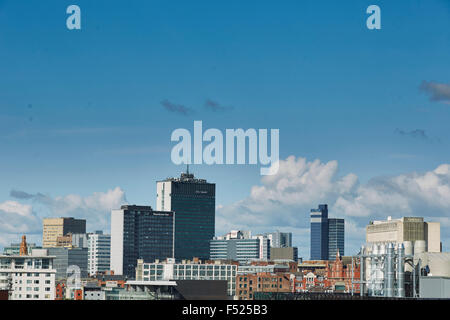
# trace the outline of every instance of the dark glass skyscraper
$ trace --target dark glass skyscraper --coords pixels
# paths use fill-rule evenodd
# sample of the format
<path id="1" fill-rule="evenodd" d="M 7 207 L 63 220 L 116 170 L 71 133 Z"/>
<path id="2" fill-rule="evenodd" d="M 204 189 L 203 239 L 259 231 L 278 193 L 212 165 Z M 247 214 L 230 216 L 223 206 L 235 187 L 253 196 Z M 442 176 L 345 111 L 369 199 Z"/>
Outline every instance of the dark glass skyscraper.
<path id="1" fill-rule="evenodd" d="M 174 251 L 174 212 L 161 212 L 155 211 L 149 206 L 123 205 L 120 210 L 112 210 L 111 221 L 111 268 L 116 274 L 125 275 L 131 278 L 135 278 L 135 270 L 137 263 L 137 259 L 144 259 L 145 262 L 153 262 L 157 259 L 163 259 L 173 257 Z"/>
<path id="2" fill-rule="evenodd" d="M 329 228 L 328 236 L 329 246 L 328 244 L 329 260 L 335 260 L 337 252 L 339 249 L 339 253 L 342 257 L 345 254 L 344 249 L 344 236 L 345 224 L 344 219 L 332 218 L 328 218 L 328 230 Z"/>
<path id="3" fill-rule="evenodd" d="M 319 205 L 318 209 L 311 209 L 310 218 L 311 216 L 310 248 L 310 252 L 311 260 L 328 260 L 329 255 L 328 252 L 328 247 L 329 243 L 328 236 L 328 209 L 326 204 L 322 205 Z"/>
<path id="4" fill-rule="evenodd" d="M 215 232 L 215 183 L 209 183 L 203 179 L 196 179 L 193 174 L 187 172 L 181 174 L 180 178 L 171 178 L 157 182 L 157 211 L 173 211 L 175 215 L 175 259 L 191 259 L 194 257 L 205 259 L 209 259 L 209 241 L 213 239 Z"/>

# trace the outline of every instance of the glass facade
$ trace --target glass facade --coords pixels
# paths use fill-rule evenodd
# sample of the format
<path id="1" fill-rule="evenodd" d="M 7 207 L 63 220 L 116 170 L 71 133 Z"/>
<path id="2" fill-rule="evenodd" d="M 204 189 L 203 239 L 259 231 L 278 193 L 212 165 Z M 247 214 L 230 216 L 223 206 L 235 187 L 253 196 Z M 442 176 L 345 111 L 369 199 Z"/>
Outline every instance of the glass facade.
<path id="1" fill-rule="evenodd" d="M 311 221 L 310 244 L 310 252 L 311 260 L 328 260 L 329 255 L 328 250 L 328 209 L 326 204 L 322 205 L 319 205 L 318 209 L 311 209 Z"/>
<path id="2" fill-rule="evenodd" d="M 328 248 L 329 254 L 329 260 L 335 260 L 337 252 L 339 249 L 339 253 L 342 257 L 345 254 L 344 249 L 344 236 L 345 224 L 344 219 L 330 218 L 328 220 L 328 226 L 329 230 L 328 234 L 329 242 Z"/>
<path id="3" fill-rule="evenodd" d="M 135 278 L 135 270 L 137 263 L 137 259 L 142 259 L 147 262 L 152 262 L 157 259 L 173 258 L 174 229 L 174 216 L 173 212 L 163 212 L 155 211 L 149 206 L 121 206 L 124 211 L 123 238 L 123 274 L 131 278 Z"/>
<path id="4" fill-rule="evenodd" d="M 188 173 L 183 173 L 179 179 L 169 179 L 164 181 L 158 182 L 165 186 L 166 183 L 170 182 L 170 195 L 158 195 L 161 207 L 170 208 L 175 214 L 175 259 L 191 259 L 195 257 L 202 259 L 209 259 L 209 241 L 214 237 L 215 231 L 215 183 L 209 183 L 203 179 L 195 179 L 193 175 Z M 170 201 L 170 204 L 165 202 Z"/>

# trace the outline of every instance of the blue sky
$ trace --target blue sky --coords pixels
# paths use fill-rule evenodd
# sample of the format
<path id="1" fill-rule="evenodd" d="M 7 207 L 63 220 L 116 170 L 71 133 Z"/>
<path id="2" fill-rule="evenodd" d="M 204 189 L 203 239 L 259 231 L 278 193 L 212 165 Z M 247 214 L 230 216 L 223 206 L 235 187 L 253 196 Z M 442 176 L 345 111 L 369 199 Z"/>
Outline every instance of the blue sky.
<path id="1" fill-rule="evenodd" d="M 83 197 L 120 187 L 130 203 L 155 205 L 157 180 L 176 175 L 183 169 L 170 162 L 170 133 L 177 128 L 193 129 L 193 120 L 202 120 L 204 128 L 280 128 L 280 158 L 285 159 L 291 155 L 324 162 L 338 160 L 340 177 L 354 172 L 362 185 L 375 177 L 394 176 L 414 172 L 428 172 L 449 161 L 450 105 L 444 101 L 431 101 L 429 94 L 419 88 L 424 80 L 450 85 L 450 2 L 445 0 L 413 1 L 170 1 L 16 1 L 0 0 L 0 196 L 0 202 L 11 201 L 30 204 L 38 217 L 45 215 L 33 201 L 11 198 L 10 190 L 20 190 L 32 194 L 43 193 L 53 198 L 73 194 Z M 192 166 L 195 174 L 217 183 L 217 205 L 229 206 L 249 196 L 251 187 L 260 184 L 259 166 L 203 166 Z M 71 3 L 81 7 L 82 29 L 69 31 L 66 27 L 66 9 Z M 366 9 L 372 3 L 381 7 L 382 30 L 366 29 Z M 168 111 L 161 105 L 164 100 L 192 109 L 196 112 L 188 116 Z M 203 107 L 208 99 L 228 108 L 222 112 L 214 112 Z M 300 211 L 297 219 L 307 219 L 309 213 Z M 297 245 L 307 247 L 309 243 L 298 240 Z"/>

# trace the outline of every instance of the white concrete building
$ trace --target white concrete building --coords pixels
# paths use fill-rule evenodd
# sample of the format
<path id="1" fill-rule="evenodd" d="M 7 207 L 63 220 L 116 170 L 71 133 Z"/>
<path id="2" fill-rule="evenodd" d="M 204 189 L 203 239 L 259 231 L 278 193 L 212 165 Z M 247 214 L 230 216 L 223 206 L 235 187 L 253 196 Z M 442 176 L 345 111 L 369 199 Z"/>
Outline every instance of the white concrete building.
<path id="1" fill-rule="evenodd" d="M 375 221 L 371 221 L 369 225 L 366 226 L 366 244 L 380 244 L 392 242 L 397 244 L 407 241 L 414 242 L 418 240 L 426 242 L 426 252 L 441 252 L 440 231 L 440 222 L 425 222 L 423 217 L 403 217 L 399 219 L 393 219 L 389 216 L 387 220 Z"/>
<path id="2" fill-rule="evenodd" d="M 184 280 L 225 280 L 228 282 L 227 289 L 227 293 L 230 297 L 235 295 L 236 277 L 238 267 L 237 264 L 230 264 L 222 261 L 218 261 L 203 263 L 199 260 L 189 261 L 191 260 L 184 260 L 180 263 L 176 263 L 174 259 L 170 258 L 162 262 L 158 261 L 154 263 L 144 263 L 143 260 L 138 260 L 136 271 L 136 281 L 161 281 Z"/>
<path id="3" fill-rule="evenodd" d="M 47 249 L 34 249 L 31 255 L 0 255 L 0 290 L 9 290 L 9 300 L 55 300 L 55 280 L 56 270 L 53 266 L 53 256 L 49 256 Z"/>
<path id="4" fill-rule="evenodd" d="M 95 233 L 89 234 L 88 241 L 88 271 L 90 276 L 94 275 L 99 272 L 110 271 L 110 263 L 111 241 L 111 236 L 100 231 L 96 231 Z"/>

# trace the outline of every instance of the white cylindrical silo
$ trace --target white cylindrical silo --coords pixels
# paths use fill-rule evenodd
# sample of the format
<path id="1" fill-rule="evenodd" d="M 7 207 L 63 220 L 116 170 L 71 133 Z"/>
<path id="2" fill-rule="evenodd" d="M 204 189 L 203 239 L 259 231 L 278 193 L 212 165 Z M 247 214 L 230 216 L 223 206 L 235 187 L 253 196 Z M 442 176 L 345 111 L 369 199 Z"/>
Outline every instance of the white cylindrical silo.
<path id="1" fill-rule="evenodd" d="M 404 272 L 405 266 L 404 259 L 405 251 L 403 242 L 398 244 L 397 255 L 397 297 L 401 297 L 399 298 L 405 297 L 405 277 Z"/>
<path id="2" fill-rule="evenodd" d="M 413 243 L 410 241 L 405 241 L 403 242 L 404 248 L 404 252 L 405 256 L 413 256 L 414 253 L 413 248 L 414 250 Z M 405 272 L 412 272 L 412 267 L 410 264 L 406 263 L 405 266 Z"/>
<path id="3" fill-rule="evenodd" d="M 426 241 L 424 240 L 416 240 L 414 243 L 414 255 L 426 252 Z"/>
<path id="4" fill-rule="evenodd" d="M 394 268 L 394 244 L 392 243 L 388 243 L 386 249 L 387 253 L 384 266 L 385 268 L 384 289 L 384 296 L 387 297 L 393 297 L 394 295 L 394 281 L 395 277 Z"/>

